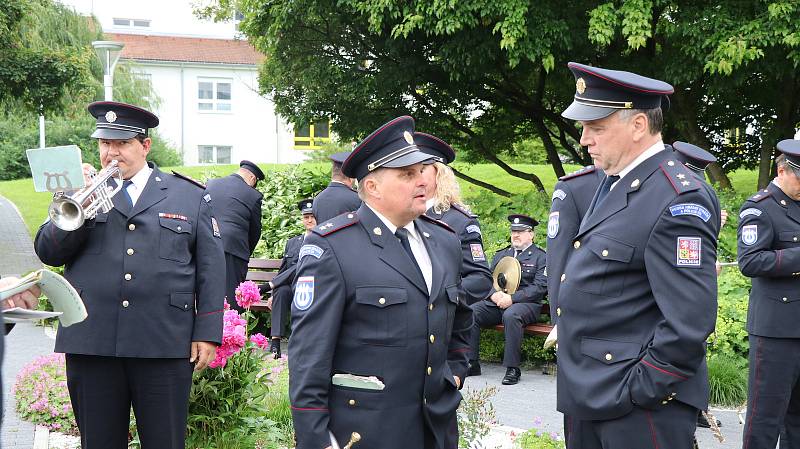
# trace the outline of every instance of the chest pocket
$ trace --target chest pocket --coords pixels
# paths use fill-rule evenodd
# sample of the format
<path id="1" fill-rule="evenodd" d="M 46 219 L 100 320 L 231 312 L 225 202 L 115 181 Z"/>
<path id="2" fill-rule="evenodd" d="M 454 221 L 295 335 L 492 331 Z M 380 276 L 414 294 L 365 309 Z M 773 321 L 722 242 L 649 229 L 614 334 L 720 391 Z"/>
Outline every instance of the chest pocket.
<path id="1" fill-rule="evenodd" d="M 190 246 L 192 238 L 192 224 L 187 221 L 163 217 L 159 217 L 160 230 L 159 255 L 161 258 L 175 261 L 183 263 L 189 262 L 191 258 Z"/>
<path id="2" fill-rule="evenodd" d="M 402 288 L 390 287 L 371 286 L 367 287 L 357 287 L 355 296 L 357 325 L 356 333 L 363 344 L 387 346 L 406 346 L 408 329 L 407 314 L 407 291 Z"/>
<path id="3" fill-rule="evenodd" d="M 800 245 L 800 229 L 795 231 L 784 231 L 778 232 L 778 239 L 782 248 L 792 247 Z"/>
<path id="4" fill-rule="evenodd" d="M 103 241 L 105 240 L 106 226 L 108 218 L 108 213 L 101 213 L 96 216 L 94 220 L 87 220 L 84 225 L 88 231 L 89 235 L 84 250 L 84 254 L 90 254 L 94 255 L 102 253 Z"/>
<path id="5" fill-rule="evenodd" d="M 602 235 L 592 235 L 585 248 L 590 253 L 584 258 L 589 262 L 580 268 L 586 271 L 580 276 L 583 281 L 577 288 L 588 293 L 614 297 L 619 296 L 624 288 L 627 266 L 632 260 L 635 248 L 627 244 Z"/>

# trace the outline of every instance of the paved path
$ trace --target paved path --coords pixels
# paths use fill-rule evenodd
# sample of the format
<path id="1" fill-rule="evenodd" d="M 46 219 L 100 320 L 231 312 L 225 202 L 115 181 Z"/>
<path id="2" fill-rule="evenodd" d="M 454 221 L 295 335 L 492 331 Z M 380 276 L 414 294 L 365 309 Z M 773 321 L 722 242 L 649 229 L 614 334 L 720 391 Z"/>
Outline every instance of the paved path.
<path id="1" fill-rule="evenodd" d="M 506 369 L 499 365 L 482 363 L 482 375 L 477 377 L 468 377 L 464 388 L 481 389 L 491 385 L 497 387 L 497 393 L 492 400 L 500 424 L 526 429 L 537 428 L 549 433 L 554 431 L 563 436 L 563 419 L 561 413 L 556 411 L 556 377 L 549 375 L 544 375 L 534 370 L 524 370 L 519 384 L 510 386 L 501 385 L 501 381 Z M 698 429 L 697 436 L 700 449 L 737 449 L 741 447 L 741 438 L 742 426 L 739 422 L 735 410 L 711 410 L 723 424 L 721 429 L 725 438 L 725 443 L 719 443 L 708 429 Z"/>

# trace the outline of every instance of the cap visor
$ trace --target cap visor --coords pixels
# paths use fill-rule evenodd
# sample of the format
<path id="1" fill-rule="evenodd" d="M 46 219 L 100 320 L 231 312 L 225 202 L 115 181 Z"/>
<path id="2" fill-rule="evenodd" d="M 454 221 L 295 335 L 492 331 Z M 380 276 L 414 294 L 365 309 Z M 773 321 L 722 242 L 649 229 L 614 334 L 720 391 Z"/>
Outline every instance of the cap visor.
<path id="1" fill-rule="evenodd" d="M 590 106 L 575 102 L 573 102 L 566 110 L 561 113 L 562 117 L 573 120 L 580 121 L 587 121 L 598 120 L 609 116 L 619 109 Z"/>
<path id="2" fill-rule="evenodd" d="M 95 130 L 91 137 L 98 139 L 121 140 L 125 140 L 133 138 L 138 134 L 136 132 L 119 130 L 109 129 L 105 128 L 101 128 Z"/>
<path id="3" fill-rule="evenodd" d="M 420 151 L 415 151 L 388 162 L 382 165 L 382 167 L 391 168 L 400 168 L 410 166 L 419 163 L 425 163 L 426 161 L 433 160 L 435 157 L 428 154 Z"/>

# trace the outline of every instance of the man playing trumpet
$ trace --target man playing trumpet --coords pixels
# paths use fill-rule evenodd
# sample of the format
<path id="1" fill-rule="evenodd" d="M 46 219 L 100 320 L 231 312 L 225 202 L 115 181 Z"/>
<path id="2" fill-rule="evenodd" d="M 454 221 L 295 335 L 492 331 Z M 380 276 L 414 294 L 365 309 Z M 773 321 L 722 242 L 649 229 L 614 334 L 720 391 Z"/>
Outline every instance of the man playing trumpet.
<path id="1" fill-rule="evenodd" d="M 114 208 L 89 218 L 73 231 L 66 231 L 49 220 L 38 230 L 34 249 L 45 264 L 65 267 L 64 275 L 83 298 L 88 314 L 86 321 L 58 330 L 55 351 L 66 353 L 67 382 L 84 449 L 125 449 L 127 445 L 130 409 L 133 405 L 143 449 L 183 449 L 192 371 L 204 369 L 214 357 L 216 345 L 221 341 L 225 272 L 217 267 L 224 258 L 220 231 L 212 212 L 210 195 L 193 182 L 162 172 L 146 158 L 151 146 L 148 129 L 158 125 L 158 118 L 150 112 L 132 105 L 112 102 L 97 102 L 89 105 L 89 112 L 97 118 L 97 129 L 91 136 L 98 139 L 101 164 L 104 168 L 116 160 L 124 180 L 122 188 L 112 197 Z"/>

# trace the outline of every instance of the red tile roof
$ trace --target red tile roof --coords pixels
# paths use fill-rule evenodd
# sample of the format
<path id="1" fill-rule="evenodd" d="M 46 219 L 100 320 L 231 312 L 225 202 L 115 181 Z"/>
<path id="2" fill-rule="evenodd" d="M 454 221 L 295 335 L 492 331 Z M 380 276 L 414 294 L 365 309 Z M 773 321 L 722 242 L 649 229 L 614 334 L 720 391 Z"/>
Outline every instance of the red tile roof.
<path id="1" fill-rule="evenodd" d="M 256 50 L 245 40 L 233 40 L 149 35 L 148 35 L 107 33 L 106 39 L 125 43 L 121 57 L 128 59 L 158 61 L 167 61 L 256 65 L 263 61 L 264 56 Z"/>

